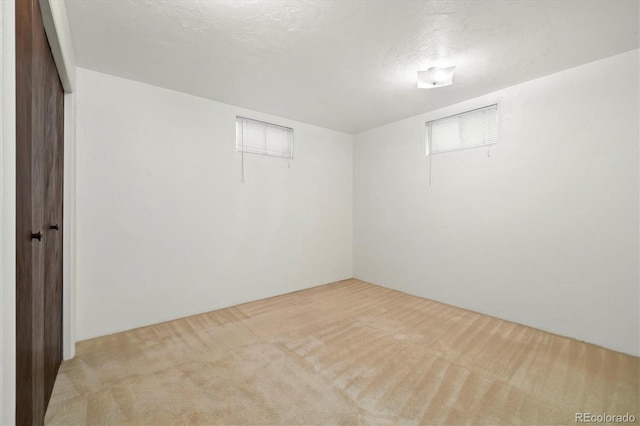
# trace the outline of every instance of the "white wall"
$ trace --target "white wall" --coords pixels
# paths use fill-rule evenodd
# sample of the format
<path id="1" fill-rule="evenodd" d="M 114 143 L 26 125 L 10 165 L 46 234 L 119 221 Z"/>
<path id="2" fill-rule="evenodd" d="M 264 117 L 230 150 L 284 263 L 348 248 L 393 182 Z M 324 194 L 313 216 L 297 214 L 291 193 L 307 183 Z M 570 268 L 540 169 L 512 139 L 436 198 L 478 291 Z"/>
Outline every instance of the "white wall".
<path id="1" fill-rule="evenodd" d="M 237 108 L 232 106 L 83 69 L 77 71 L 77 336 L 79 340 L 298 290 L 352 277 L 352 136 Z M 241 183 L 240 153 L 235 152 L 235 115 L 243 115 L 295 128 L 295 157 L 289 168 L 286 160 L 245 155 L 246 184 Z"/>
<path id="2" fill-rule="evenodd" d="M 9 425 L 14 423 L 15 417 L 15 296 L 16 230 L 15 201 L 16 193 L 15 166 L 16 160 L 15 139 L 15 1 L 1 1 L 0 6 L 0 424 Z"/>
<path id="3" fill-rule="evenodd" d="M 354 275 L 360 279 L 633 354 L 639 355 L 639 201 L 639 109 L 638 54 L 636 50 L 508 88 L 452 107 L 397 122 L 356 135 L 354 141 Z M 501 139 L 488 158 L 485 147 L 433 156 L 432 185 L 428 185 L 428 165 L 424 152 L 424 122 L 498 101 Z"/>

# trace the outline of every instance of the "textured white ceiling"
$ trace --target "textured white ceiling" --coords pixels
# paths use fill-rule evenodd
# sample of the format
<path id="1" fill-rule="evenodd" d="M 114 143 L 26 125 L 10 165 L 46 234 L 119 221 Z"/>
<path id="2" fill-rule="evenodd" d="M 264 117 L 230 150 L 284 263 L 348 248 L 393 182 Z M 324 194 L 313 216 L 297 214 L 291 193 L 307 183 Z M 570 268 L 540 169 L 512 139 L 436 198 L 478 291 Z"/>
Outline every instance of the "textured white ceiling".
<path id="1" fill-rule="evenodd" d="M 604 1 L 338 1 L 90 0 L 66 0 L 74 43 L 79 66 L 345 132 L 354 133 L 451 104 L 518 83 L 639 47 L 639 1 Z M 454 86 L 430 90 L 416 89 L 416 71 L 430 66 L 457 64 Z"/>

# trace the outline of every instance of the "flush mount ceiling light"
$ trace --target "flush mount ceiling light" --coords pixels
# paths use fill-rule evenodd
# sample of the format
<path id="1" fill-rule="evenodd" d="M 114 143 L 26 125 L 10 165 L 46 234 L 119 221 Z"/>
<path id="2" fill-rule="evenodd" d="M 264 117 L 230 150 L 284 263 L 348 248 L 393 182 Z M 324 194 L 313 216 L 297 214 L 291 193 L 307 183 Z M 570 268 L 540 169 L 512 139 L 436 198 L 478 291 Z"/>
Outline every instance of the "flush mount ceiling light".
<path id="1" fill-rule="evenodd" d="M 417 88 L 434 88 L 447 86 L 453 84 L 453 77 L 455 66 L 449 67 L 433 67 L 429 68 L 425 71 L 418 71 L 417 74 L 418 77 Z"/>

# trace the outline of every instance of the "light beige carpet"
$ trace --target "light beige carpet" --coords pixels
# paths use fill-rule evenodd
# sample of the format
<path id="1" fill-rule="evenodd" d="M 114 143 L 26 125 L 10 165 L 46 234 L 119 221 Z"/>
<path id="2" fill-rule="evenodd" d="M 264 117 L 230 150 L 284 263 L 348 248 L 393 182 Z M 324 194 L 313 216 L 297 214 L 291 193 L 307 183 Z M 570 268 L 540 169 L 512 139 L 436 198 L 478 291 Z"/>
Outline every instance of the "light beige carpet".
<path id="1" fill-rule="evenodd" d="M 639 415 L 639 358 L 354 280 L 348 280 L 311 289 L 78 343 L 76 358 L 62 364 L 46 417 L 46 424 L 149 424 L 320 425 L 377 424 L 574 424 L 575 412 Z"/>

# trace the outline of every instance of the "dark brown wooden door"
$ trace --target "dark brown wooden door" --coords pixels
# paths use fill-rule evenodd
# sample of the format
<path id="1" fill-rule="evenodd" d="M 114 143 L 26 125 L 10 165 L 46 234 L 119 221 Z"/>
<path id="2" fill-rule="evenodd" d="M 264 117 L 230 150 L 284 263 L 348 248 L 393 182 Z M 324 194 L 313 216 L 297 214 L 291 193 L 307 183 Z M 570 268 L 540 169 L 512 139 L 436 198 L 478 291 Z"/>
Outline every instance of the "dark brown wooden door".
<path id="1" fill-rule="evenodd" d="M 46 50 L 48 55 L 45 91 L 44 114 L 46 118 L 43 122 L 44 127 L 45 157 L 44 220 L 43 224 L 45 259 L 44 289 L 45 347 L 45 402 L 49 401 L 58 369 L 62 359 L 62 237 L 63 201 L 64 115 L 64 94 L 57 70 L 50 51 Z"/>
<path id="2" fill-rule="evenodd" d="M 17 221 L 16 338 L 16 424 L 43 424 L 44 416 L 62 356 L 62 248 L 63 128 L 64 94 L 42 23 L 39 0 L 16 0 L 16 95 Z"/>

